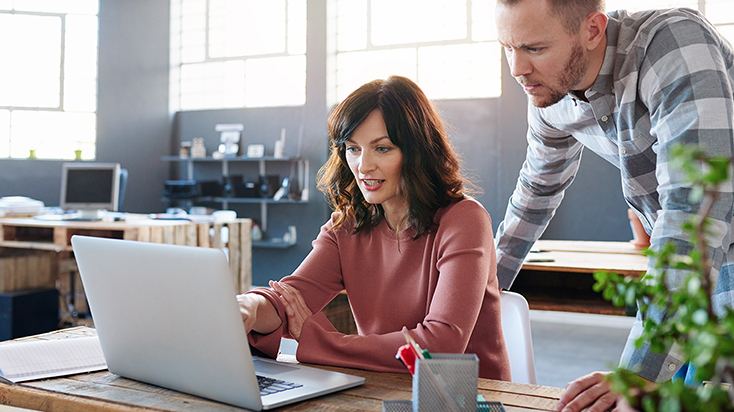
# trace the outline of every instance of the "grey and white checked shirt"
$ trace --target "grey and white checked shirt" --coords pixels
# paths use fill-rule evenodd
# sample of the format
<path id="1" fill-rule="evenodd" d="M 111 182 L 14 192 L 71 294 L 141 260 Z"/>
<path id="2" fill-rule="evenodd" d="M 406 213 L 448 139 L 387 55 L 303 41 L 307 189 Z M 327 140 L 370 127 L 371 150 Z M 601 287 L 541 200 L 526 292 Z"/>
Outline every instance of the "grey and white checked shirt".
<path id="1" fill-rule="evenodd" d="M 620 169 L 624 196 L 629 206 L 637 212 L 651 237 L 651 248 L 658 248 L 667 242 L 675 242 L 680 253 L 687 253 L 691 247 L 680 225 L 698 211 L 698 205 L 689 203 L 690 185 L 684 181 L 682 173 L 668 163 L 669 150 L 672 144 L 698 144 L 709 153 L 731 157 L 734 153 L 734 75 L 732 46 L 697 12 L 686 8 L 629 13 L 621 11 L 609 13 L 606 52 L 602 68 L 593 86 L 585 92 L 588 103 L 569 95 L 555 105 L 542 109 L 529 105 L 526 160 L 496 236 L 499 284 L 503 288 L 510 288 L 531 246 L 541 236 L 577 172 L 584 145 Z M 712 277 L 718 280 L 713 303 L 720 309 L 734 304 L 734 248 L 732 244 L 732 220 L 734 201 L 732 181 L 723 184 L 711 215 L 713 224 L 708 239 L 713 266 Z M 670 379 L 683 362 L 673 349 L 664 354 L 653 354 L 647 346 L 637 350 L 632 343 L 640 332 L 641 322 L 637 322 L 631 333 L 620 364 L 651 380 L 660 381 Z M 669 269 L 674 285 L 682 283 L 685 273 Z M 651 313 L 646 316 L 661 317 L 661 313 Z"/>

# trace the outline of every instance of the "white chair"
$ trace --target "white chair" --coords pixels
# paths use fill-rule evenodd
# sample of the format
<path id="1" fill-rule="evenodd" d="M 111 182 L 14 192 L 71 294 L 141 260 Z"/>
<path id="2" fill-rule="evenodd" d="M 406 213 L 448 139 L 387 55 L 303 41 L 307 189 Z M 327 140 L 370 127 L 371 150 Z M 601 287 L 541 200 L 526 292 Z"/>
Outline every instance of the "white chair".
<path id="1" fill-rule="evenodd" d="M 536 377 L 529 316 L 529 307 L 525 298 L 518 293 L 502 290 L 500 294 L 501 302 L 501 314 L 502 328 L 509 356 L 512 378 L 513 382 L 522 383 L 537 384 Z"/>

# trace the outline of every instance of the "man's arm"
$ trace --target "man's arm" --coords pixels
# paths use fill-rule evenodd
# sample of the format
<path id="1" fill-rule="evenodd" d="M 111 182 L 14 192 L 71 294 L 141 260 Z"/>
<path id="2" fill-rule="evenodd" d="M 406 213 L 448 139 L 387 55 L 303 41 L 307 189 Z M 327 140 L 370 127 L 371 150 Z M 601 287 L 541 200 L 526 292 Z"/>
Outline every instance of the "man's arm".
<path id="1" fill-rule="evenodd" d="M 547 227 L 551 218 L 560 204 L 565 190 L 572 182 L 578 170 L 583 146 L 572 137 L 548 126 L 541 120 L 539 110 L 530 105 L 528 115 L 529 126 L 527 135 L 528 145 L 526 159 L 520 172 L 516 187 L 509 201 L 504 219 L 500 224 L 495 238 L 497 253 L 498 274 L 500 288 L 509 289 L 518 273 L 525 257 L 535 242 Z"/>
<path id="2" fill-rule="evenodd" d="M 680 227 L 699 212 L 700 205 L 690 199 L 692 189 L 682 172 L 670 162 L 669 156 L 672 146 L 678 144 L 699 146 L 710 155 L 732 157 L 734 141 L 732 110 L 733 106 L 731 77 L 727 70 L 731 70 L 731 57 L 722 52 L 719 36 L 695 15 L 688 18 L 679 17 L 662 25 L 652 34 L 639 75 L 639 95 L 650 113 L 650 132 L 656 139 L 657 161 L 655 175 L 658 185 L 657 191 L 661 208 L 656 217 L 651 235 L 651 249 L 658 250 L 668 242 L 675 244 L 679 254 L 687 254 L 692 248 L 688 234 Z M 640 322 L 633 328 L 619 366 L 635 371 L 645 379 L 658 382 L 669 380 L 685 360 L 673 349 L 661 354 L 653 353 L 647 344 L 640 349 L 634 348 L 634 342 L 641 332 L 643 326 Z M 708 253 L 712 268 L 711 279 L 716 280 L 729 248 L 734 197 L 730 180 L 720 187 L 710 216 L 711 222 L 707 235 Z M 675 289 L 682 287 L 689 272 L 665 267 L 668 288 Z M 649 318 L 659 321 L 668 315 L 664 308 L 652 308 L 640 319 Z M 648 273 L 658 273 L 651 261 Z"/>

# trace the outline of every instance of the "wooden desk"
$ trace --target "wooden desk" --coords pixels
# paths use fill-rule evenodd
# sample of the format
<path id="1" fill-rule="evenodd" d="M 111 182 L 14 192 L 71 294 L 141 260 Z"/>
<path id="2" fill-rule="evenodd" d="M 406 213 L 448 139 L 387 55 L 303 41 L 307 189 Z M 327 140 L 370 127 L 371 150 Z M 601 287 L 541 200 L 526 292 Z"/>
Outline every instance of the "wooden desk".
<path id="1" fill-rule="evenodd" d="M 125 412 L 167 412 L 172 411 L 225 412 L 242 411 L 243 409 L 211 401 L 120 377 L 105 371 L 59 378 L 15 384 L 0 383 L 0 403 L 7 405 L 43 411 L 64 412 L 93 412 L 102 411 Z M 412 395 L 412 382 L 410 374 L 386 373 L 331 367 L 322 368 L 365 377 L 365 384 L 348 390 L 317 398 L 279 409 L 285 411 L 307 410 L 316 409 L 324 411 L 382 411 L 382 400 L 410 400 Z M 478 393 L 488 401 L 501 401 L 508 412 L 553 411 L 564 389 L 483 379 L 478 380 Z M 76 328 L 63 333 L 82 333 L 82 329 Z"/>
<path id="2" fill-rule="evenodd" d="M 639 276 L 645 273 L 647 269 L 648 259 L 629 242 L 570 241 L 554 240 L 538 240 L 533 249 L 543 252 L 553 258 L 553 262 L 525 262 L 511 289 L 524 295 L 528 301 L 531 309 L 568 311 L 575 312 L 623 315 L 628 311 L 624 308 L 617 308 L 602 298 L 601 294 L 593 291 L 592 286 L 595 282 L 592 275 L 595 271 L 604 270 L 627 276 Z"/>
<path id="3" fill-rule="evenodd" d="M 629 242 L 576 241 L 552 240 L 538 240 L 533 249 L 547 254 L 553 258 L 553 262 L 524 262 L 522 269 L 527 270 L 587 273 L 592 274 L 597 271 L 604 270 L 626 276 L 639 276 L 645 273 L 647 269 L 648 259 Z"/>
<path id="4" fill-rule="evenodd" d="M 70 240 L 74 234 L 119 239 L 227 249 L 229 254 L 230 267 L 234 281 L 239 293 L 245 292 L 251 288 L 251 219 L 237 219 L 231 222 L 197 223 L 180 220 L 152 220 L 143 215 L 131 215 L 124 221 L 58 221 L 27 218 L 0 218 L 0 292 L 32 288 L 58 288 L 60 293 L 60 308 L 62 319 L 76 320 L 74 313 L 87 314 L 86 300 L 73 256 Z M 13 260 L 12 264 L 4 265 L 2 259 Z M 226 241 L 222 239 L 222 231 L 227 231 Z"/>
<path id="5" fill-rule="evenodd" d="M 111 411 L 115 412 L 160 411 L 232 412 L 244 409 L 211 401 L 120 377 L 106 371 L 69 377 L 11 385 L 0 383 L 0 403 L 7 405 L 43 411 L 62 412 L 82 412 Z M 412 395 L 412 382 L 409 374 L 384 373 L 340 368 L 322 367 L 328 369 L 365 377 L 366 383 L 355 388 L 278 409 L 284 411 L 299 411 L 315 409 L 323 411 L 382 411 L 382 400 L 410 400 Z M 478 393 L 488 401 L 501 401 L 507 412 L 553 411 L 564 389 L 483 379 L 479 379 Z"/>

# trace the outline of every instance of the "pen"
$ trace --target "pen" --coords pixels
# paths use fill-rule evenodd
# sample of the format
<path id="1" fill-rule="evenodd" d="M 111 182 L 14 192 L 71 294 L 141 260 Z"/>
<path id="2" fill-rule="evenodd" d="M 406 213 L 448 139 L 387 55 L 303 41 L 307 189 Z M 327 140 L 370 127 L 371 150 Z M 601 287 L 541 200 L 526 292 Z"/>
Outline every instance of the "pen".
<path id="1" fill-rule="evenodd" d="M 415 340 L 411 337 L 407 331 L 403 332 L 407 343 L 399 348 L 396 357 L 402 361 L 406 366 L 411 374 L 415 374 L 415 365 L 416 359 L 431 359 L 432 357 L 429 351 L 421 348 Z"/>

